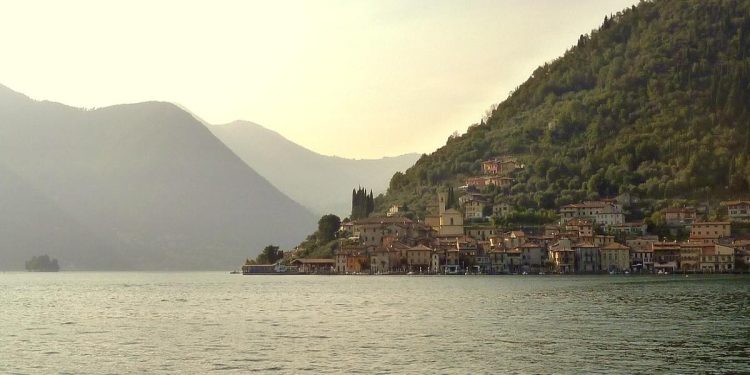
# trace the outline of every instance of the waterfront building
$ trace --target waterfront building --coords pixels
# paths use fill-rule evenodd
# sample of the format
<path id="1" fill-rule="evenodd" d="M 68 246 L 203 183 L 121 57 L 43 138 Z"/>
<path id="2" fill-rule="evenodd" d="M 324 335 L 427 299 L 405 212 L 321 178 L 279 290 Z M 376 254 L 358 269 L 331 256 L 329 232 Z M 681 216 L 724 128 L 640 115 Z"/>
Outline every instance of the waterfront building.
<path id="1" fill-rule="evenodd" d="M 577 273 L 588 273 L 599 272 L 603 270 L 601 260 L 600 248 L 594 244 L 581 242 L 583 243 L 574 244 L 572 248 L 575 254 L 575 269 Z"/>
<path id="2" fill-rule="evenodd" d="M 717 244 L 713 244 L 711 245 L 707 245 L 703 247 L 701 256 L 700 267 L 701 271 L 711 273 L 731 272 L 734 270 L 735 260 L 735 250 L 734 248 Z"/>
<path id="3" fill-rule="evenodd" d="M 549 253 L 549 257 L 554 267 L 556 272 L 563 273 L 571 273 L 575 272 L 575 252 L 572 248 L 570 239 L 562 238 L 550 246 Z"/>
<path id="4" fill-rule="evenodd" d="M 652 244 L 652 248 L 654 265 L 654 270 L 657 271 L 675 272 L 679 269 L 680 253 L 681 249 L 679 244 L 675 242 L 656 242 Z"/>
<path id="5" fill-rule="evenodd" d="M 621 244 L 613 242 L 601 248 L 601 261 L 603 270 L 622 272 L 630 269 L 630 248 Z"/>
<path id="6" fill-rule="evenodd" d="M 542 246 L 536 243 L 526 242 L 518 247 L 517 249 L 521 254 L 521 262 L 522 270 L 531 273 L 537 273 L 546 270 L 546 264 L 549 258 L 548 251 Z"/>

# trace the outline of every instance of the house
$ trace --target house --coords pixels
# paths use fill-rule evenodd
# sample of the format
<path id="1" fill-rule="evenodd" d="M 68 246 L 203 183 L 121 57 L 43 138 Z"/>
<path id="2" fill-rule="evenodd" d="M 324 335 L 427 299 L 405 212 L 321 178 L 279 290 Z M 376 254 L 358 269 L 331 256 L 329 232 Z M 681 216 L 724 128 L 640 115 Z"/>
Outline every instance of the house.
<path id="1" fill-rule="evenodd" d="M 526 242 L 517 248 L 521 255 L 521 262 L 522 270 L 531 273 L 538 273 L 545 270 L 548 259 L 548 251 L 541 245 L 529 242 Z"/>
<path id="2" fill-rule="evenodd" d="M 686 207 L 684 208 L 668 208 L 663 211 L 665 222 L 667 226 L 674 227 L 681 227 L 690 226 L 693 222 L 697 220 L 697 216 L 696 209 L 691 207 Z"/>
<path id="3" fill-rule="evenodd" d="M 366 246 L 379 246 L 383 244 L 383 238 L 387 236 L 396 236 L 400 240 L 405 242 L 409 239 L 413 239 L 417 237 L 415 230 L 416 226 L 415 222 L 405 217 L 400 217 L 395 216 L 391 217 L 371 217 L 359 219 L 352 223 L 352 229 L 354 237 L 358 237 L 361 243 Z"/>
<path id="4" fill-rule="evenodd" d="M 642 221 L 638 222 L 627 222 L 620 224 L 616 225 L 612 225 L 609 227 L 612 232 L 624 234 L 630 236 L 642 236 L 646 234 L 647 229 L 647 225 Z"/>
<path id="5" fill-rule="evenodd" d="M 516 158 L 509 156 L 487 160 L 482 162 L 482 173 L 486 175 L 507 175 L 513 173 L 516 169 L 523 168 L 523 165 L 519 164 Z"/>
<path id="6" fill-rule="evenodd" d="M 497 228 L 491 226 L 483 225 L 485 226 L 478 225 L 474 226 L 465 226 L 465 234 L 473 238 L 478 241 L 485 241 L 492 237 L 495 237 L 498 233 Z"/>
<path id="7" fill-rule="evenodd" d="M 352 273 L 360 273 L 369 263 L 369 253 L 367 247 L 357 242 L 345 241 L 341 241 L 338 248 L 335 253 L 334 271 L 341 274 Z"/>
<path id="8" fill-rule="evenodd" d="M 493 250 L 488 253 L 491 273 L 500 274 L 518 273 L 523 272 L 522 269 L 521 253 L 518 248 L 514 249 Z"/>
<path id="9" fill-rule="evenodd" d="M 727 207 L 727 212 L 729 217 L 731 221 L 750 221 L 750 201 L 746 200 L 738 200 L 736 201 L 727 201 L 721 202 L 721 206 Z"/>
<path id="10" fill-rule="evenodd" d="M 601 254 L 601 263 L 604 270 L 623 272 L 630 269 L 630 248 L 621 244 L 613 242 L 601 248 L 600 252 Z"/>
<path id="11" fill-rule="evenodd" d="M 575 252 L 572 248 L 570 239 L 562 238 L 551 246 L 550 245 L 549 258 L 553 265 L 557 273 L 571 273 L 575 272 Z"/>
<path id="12" fill-rule="evenodd" d="M 405 212 L 405 206 L 401 205 L 392 205 L 389 209 L 386 214 L 387 217 L 399 216 L 404 214 Z"/>
<path id="13" fill-rule="evenodd" d="M 409 271 L 420 272 L 427 272 L 430 268 L 431 263 L 432 259 L 432 249 L 423 245 L 419 245 L 415 247 L 411 247 L 406 250 L 406 260 L 407 266 Z"/>
<path id="14" fill-rule="evenodd" d="M 731 236 L 731 222 L 696 222 L 691 225 L 690 241 L 697 242 L 716 243 L 723 238 L 727 238 Z"/>
<path id="15" fill-rule="evenodd" d="M 680 244 L 680 272 L 696 272 L 700 270 L 701 266 L 701 259 L 703 248 L 707 245 L 703 243 L 685 242 Z"/>
<path id="16" fill-rule="evenodd" d="M 565 220 L 578 217 L 593 220 L 595 224 L 602 226 L 606 226 L 622 224 L 625 220 L 621 205 L 614 201 L 608 200 L 601 200 L 599 201 L 585 201 L 582 203 L 565 205 L 560 208 L 560 216 Z"/>
<path id="17" fill-rule="evenodd" d="M 570 231 L 577 232 L 579 237 L 592 237 L 594 232 L 593 229 L 593 223 L 591 220 L 579 217 L 575 217 L 567 221 L 565 227 L 566 231 Z"/>
<path id="18" fill-rule="evenodd" d="M 655 271 L 675 272 L 679 269 L 679 265 L 681 250 L 680 245 L 675 242 L 656 242 L 652 244 L 654 268 Z"/>
<path id="19" fill-rule="evenodd" d="M 601 255 L 599 247 L 590 243 L 584 243 L 586 242 L 573 245 L 572 249 L 574 250 L 575 256 L 575 261 L 576 273 L 590 273 L 602 271 Z"/>
<path id="20" fill-rule="evenodd" d="M 735 260 L 735 250 L 734 248 L 717 244 L 714 244 L 703 247 L 701 256 L 700 265 L 701 271 L 710 273 L 731 272 L 734 270 Z"/>
<path id="21" fill-rule="evenodd" d="M 484 210 L 488 203 L 486 199 L 483 196 L 474 194 L 467 194 L 459 199 L 463 206 L 465 219 L 469 219 L 484 218 Z"/>

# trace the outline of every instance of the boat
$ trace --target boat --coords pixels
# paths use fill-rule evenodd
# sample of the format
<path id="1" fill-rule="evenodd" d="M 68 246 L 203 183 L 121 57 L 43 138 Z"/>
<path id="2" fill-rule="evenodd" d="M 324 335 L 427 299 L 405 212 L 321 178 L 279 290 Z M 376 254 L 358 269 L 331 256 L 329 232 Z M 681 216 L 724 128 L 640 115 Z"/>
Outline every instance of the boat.
<path id="1" fill-rule="evenodd" d="M 240 274 L 240 271 L 236 270 L 233 270 L 228 273 L 230 274 Z"/>

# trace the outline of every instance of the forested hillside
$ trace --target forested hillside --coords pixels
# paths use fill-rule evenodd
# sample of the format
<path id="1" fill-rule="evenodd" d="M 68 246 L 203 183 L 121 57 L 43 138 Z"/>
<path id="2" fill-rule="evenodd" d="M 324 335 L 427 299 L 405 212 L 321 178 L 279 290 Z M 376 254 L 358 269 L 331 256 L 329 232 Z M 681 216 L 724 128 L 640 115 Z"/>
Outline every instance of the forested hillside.
<path id="1" fill-rule="evenodd" d="M 488 194 L 522 208 L 549 209 L 594 196 L 612 196 L 625 192 L 653 200 L 669 198 L 705 199 L 747 194 L 750 183 L 750 161 L 747 154 L 750 141 L 750 1 L 694 0 L 666 0 L 645 2 L 614 15 L 606 16 L 600 28 L 580 37 L 576 44 L 561 57 L 540 67 L 504 101 L 491 110 L 482 122 L 473 126 L 463 135 L 450 137 L 445 146 L 422 158 L 404 174 L 393 175 L 387 197 L 378 200 L 378 210 L 392 203 L 406 203 L 418 211 L 423 211 L 434 190 L 448 184 L 462 184 L 466 177 L 480 173 L 482 160 L 504 155 L 515 155 L 526 167 L 514 174 L 515 183 L 503 193 L 492 186 Z"/>

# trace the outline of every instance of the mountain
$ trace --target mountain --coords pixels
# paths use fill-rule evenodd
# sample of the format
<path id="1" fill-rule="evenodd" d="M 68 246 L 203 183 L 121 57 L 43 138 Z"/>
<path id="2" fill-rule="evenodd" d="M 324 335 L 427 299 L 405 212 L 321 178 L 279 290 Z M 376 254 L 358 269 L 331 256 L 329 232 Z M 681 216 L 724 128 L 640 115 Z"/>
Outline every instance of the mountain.
<path id="1" fill-rule="evenodd" d="M 544 210 L 580 200 L 628 192 L 647 200 L 720 198 L 750 194 L 750 170 L 750 2 L 714 0 L 647 0 L 614 15 L 605 17 L 601 27 L 580 38 L 562 57 L 541 66 L 482 122 L 471 126 L 464 135 L 449 138 L 445 146 L 422 158 L 404 174 L 397 174 L 391 181 L 387 198 L 378 202 L 380 210 L 393 202 L 406 203 L 423 211 L 434 191 L 444 185 L 462 184 L 467 177 L 480 174 L 482 160 L 508 155 L 515 155 L 526 167 L 514 175 L 515 183 L 510 189 L 489 189 L 485 192 L 496 201 L 507 201 L 520 208 Z"/>
<path id="2" fill-rule="evenodd" d="M 0 202 L 3 206 L 4 236 L 0 236 L 0 268 L 18 270 L 31 255 L 47 254 L 59 260 L 63 269 L 232 269 L 270 243 L 290 247 L 314 229 L 316 217 L 276 189 L 235 155 L 190 114 L 169 103 L 151 102 L 113 106 L 94 110 L 82 110 L 57 103 L 36 101 L 0 86 L 0 184 Z"/>
<path id="3" fill-rule="evenodd" d="M 387 182 L 395 172 L 404 170 L 415 163 L 419 155 L 412 154 L 376 159 L 349 159 L 318 154 L 288 140 L 279 134 L 254 123 L 241 121 L 208 127 L 211 131 L 251 167 L 290 197 L 319 214 L 334 213 L 342 217 L 348 216 L 351 211 L 351 189 L 361 186 L 372 189 L 375 195 L 386 191 Z"/>

